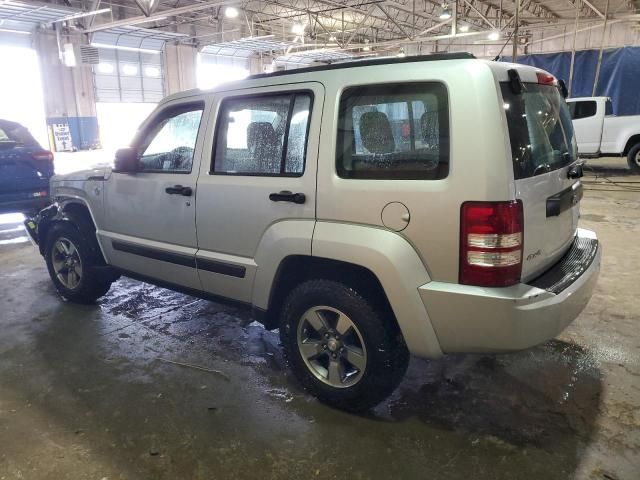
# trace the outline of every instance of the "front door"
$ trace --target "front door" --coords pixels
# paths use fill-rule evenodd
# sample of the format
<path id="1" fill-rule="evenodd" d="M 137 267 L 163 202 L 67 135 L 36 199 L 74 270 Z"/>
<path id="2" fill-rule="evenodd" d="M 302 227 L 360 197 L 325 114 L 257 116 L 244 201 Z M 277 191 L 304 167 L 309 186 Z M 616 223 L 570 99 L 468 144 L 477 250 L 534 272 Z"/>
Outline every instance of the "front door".
<path id="1" fill-rule="evenodd" d="M 215 136 L 205 150 L 198 184 L 197 203 L 198 245 L 197 262 L 203 289 L 211 293 L 250 303 L 255 273 L 260 266 L 260 251 L 271 251 L 279 235 L 287 228 L 305 241 L 305 253 L 310 254 L 312 234 L 316 210 L 316 169 L 321 115 L 324 98 L 324 88 L 320 83 L 311 82 L 304 84 L 288 85 L 231 92 L 219 96 L 214 102 L 218 107 Z M 266 242 L 271 242 L 271 248 L 263 248 Z"/>
<path id="2" fill-rule="evenodd" d="M 105 228 L 98 232 L 104 250 L 110 264 L 134 273 L 181 286 L 199 289 L 200 284 L 195 265 L 195 254 L 197 246 L 195 219 L 195 193 L 202 143 L 197 131 L 206 129 L 204 102 L 182 103 L 169 104 L 158 111 L 145 123 L 133 146 L 139 154 L 139 170 L 134 173 L 113 173 L 105 183 Z"/>

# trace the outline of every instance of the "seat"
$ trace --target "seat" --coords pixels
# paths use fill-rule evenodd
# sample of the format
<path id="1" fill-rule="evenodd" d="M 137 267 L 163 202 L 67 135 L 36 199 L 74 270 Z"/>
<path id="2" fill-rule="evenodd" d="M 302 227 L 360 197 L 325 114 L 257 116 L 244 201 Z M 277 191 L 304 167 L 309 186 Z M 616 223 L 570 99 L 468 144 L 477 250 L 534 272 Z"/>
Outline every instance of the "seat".
<path id="1" fill-rule="evenodd" d="M 255 171 L 265 173 L 279 173 L 280 167 L 282 152 L 282 145 L 279 137 L 271 123 L 267 122 L 251 122 L 247 128 L 247 144 L 250 156 L 250 161 Z"/>
<path id="2" fill-rule="evenodd" d="M 395 152 L 395 142 L 392 131 L 391 125 L 386 114 L 382 112 L 366 112 L 360 117 L 359 124 L 360 133 L 363 145 L 370 153 L 377 154 L 388 154 Z"/>

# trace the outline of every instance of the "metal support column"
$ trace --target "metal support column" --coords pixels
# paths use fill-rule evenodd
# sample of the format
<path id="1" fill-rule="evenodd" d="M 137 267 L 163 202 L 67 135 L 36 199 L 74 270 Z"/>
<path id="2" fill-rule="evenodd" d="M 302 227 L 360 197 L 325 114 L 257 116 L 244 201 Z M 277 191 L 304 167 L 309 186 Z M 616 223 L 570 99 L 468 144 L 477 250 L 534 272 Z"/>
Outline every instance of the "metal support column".
<path id="1" fill-rule="evenodd" d="M 568 93 L 569 97 L 571 97 L 574 72 L 575 62 L 576 48 L 576 44 L 578 29 L 578 23 L 581 5 L 581 0 L 577 0 L 575 4 L 576 10 L 574 32 L 572 50 L 570 68 L 569 76 Z"/>
<path id="2" fill-rule="evenodd" d="M 607 0 L 604 17 L 602 37 L 601 38 L 601 43 L 596 69 L 593 88 L 592 92 L 592 96 L 596 96 L 596 91 L 599 80 L 600 71 L 601 67 L 606 32 L 608 20 L 608 15 L 610 0 Z"/>
<path id="3" fill-rule="evenodd" d="M 516 0 L 515 11 L 515 21 L 513 35 L 513 45 L 512 62 L 516 62 L 518 53 L 518 38 L 519 20 L 519 16 L 521 5 L 521 0 Z"/>

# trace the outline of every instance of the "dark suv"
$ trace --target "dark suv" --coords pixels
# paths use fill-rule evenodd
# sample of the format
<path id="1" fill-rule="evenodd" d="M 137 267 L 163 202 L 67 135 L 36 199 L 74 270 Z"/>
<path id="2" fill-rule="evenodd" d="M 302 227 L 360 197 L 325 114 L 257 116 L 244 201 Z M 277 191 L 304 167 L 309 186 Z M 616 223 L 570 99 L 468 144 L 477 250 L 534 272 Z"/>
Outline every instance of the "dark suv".
<path id="1" fill-rule="evenodd" d="M 0 119 L 0 213 L 19 212 L 33 212 L 49 204 L 49 181 L 54 173 L 53 153 L 42 148 L 26 128 L 18 123 Z"/>

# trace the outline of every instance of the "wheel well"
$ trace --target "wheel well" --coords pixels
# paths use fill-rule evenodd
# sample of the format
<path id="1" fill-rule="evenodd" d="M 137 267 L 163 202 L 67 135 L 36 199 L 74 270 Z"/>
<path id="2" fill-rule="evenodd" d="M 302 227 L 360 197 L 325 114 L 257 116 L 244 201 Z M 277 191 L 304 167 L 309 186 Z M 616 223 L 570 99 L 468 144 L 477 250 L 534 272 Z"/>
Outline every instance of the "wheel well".
<path id="1" fill-rule="evenodd" d="M 60 205 L 58 213 L 49 221 L 42 224 L 39 231 L 39 235 L 42 240 L 39 245 L 41 253 L 44 254 L 45 247 L 48 241 L 47 237 L 50 230 L 56 223 L 68 221 L 75 225 L 82 234 L 95 236 L 96 227 L 87 206 L 78 202 L 69 202 Z M 103 258 L 96 239 L 94 249 L 99 258 Z"/>
<path id="2" fill-rule="evenodd" d="M 640 143 L 640 134 L 636 134 L 638 135 L 633 135 L 628 141 L 623 152 L 623 155 L 627 155 L 633 146 Z"/>
<path id="3" fill-rule="evenodd" d="M 351 287 L 369 300 L 377 303 L 377 307 L 383 309 L 386 314 L 390 314 L 397 326 L 395 318 L 385 292 L 376 275 L 367 268 L 354 264 L 330 259 L 306 256 L 289 256 L 282 261 L 278 269 L 272 286 L 269 304 L 264 320 L 265 328 L 277 328 L 279 323 L 279 315 L 285 300 L 290 291 L 302 282 L 313 279 L 325 279 L 337 281 Z"/>

